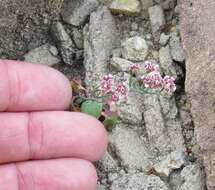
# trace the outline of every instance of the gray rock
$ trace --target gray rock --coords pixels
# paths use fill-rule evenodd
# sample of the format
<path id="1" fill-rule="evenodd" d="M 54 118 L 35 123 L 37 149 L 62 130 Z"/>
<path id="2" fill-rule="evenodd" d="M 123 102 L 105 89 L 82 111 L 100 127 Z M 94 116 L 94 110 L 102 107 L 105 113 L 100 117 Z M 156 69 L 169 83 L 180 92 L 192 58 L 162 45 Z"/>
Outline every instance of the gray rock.
<path id="1" fill-rule="evenodd" d="M 96 190 L 106 190 L 106 187 L 104 185 L 98 184 Z"/>
<path id="2" fill-rule="evenodd" d="M 63 24 L 59 22 L 55 22 L 52 26 L 52 34 L 54 38 L 56 41 L 68 44 L 69 43 L 70 45 L 71 43 L 73 47 L 74 46 L 70 37 L 66 31 L 63 25 L 61 25 Z"/>
<path id="3" fill-rule="evenodd" d="M 133 22 L 131 25 L 131 30 L 133 31 L 137 31 L 139 26 L 138 25 L 137 23 Z"/>
<path id="4" fill-rule="evenodd" d="M 163 9 L 165 10 L 169 10 L 174 9 L 176 3 L 175 2 L 177 1 L 171 0 L 163 0 L 162 5 Z"/>
<path id="5" fill-rule="evenodd" d="M 110 188 L 110 190 L 168 190 L 168 188 L 165 184 L 159 177 L 152 175 L 150 175 L 148 176 L 142 173 L 138 173 L 136 174 L 126 174 L 117 180 L 113 182 L 113 183 Z"/>
<path id="6" fill-rule="evenodd" d="M 138 0 L 113 0 L 109 7 L 111 10 L 112 11 L 116 13 L 132 14 L 136 14 L 140 13 L 141 10 L 140 3 Z"/>
<path id="7" fill-rule="evenodd" d="M 120 48 L 115 48 L 114 50 L 113 48 L 112 55 L 114 57 L 121 57 L 122 53 L 122 49 Z"/>
<path id="8" fill-rule="evenodd" d="M 105 172 L 109 173 L 117 170 L 118 169 L 118 165 L 116 161 L 117 160 L 114 160 L 112 156 L 107 152 L 106 152 L 102 159 L 99 162 L 98 160 L 97 166 L 102 169 L 103 172 Z"/>
<path id="9" fill-rule="evenodd" d="M 50 66 L 54 66 L 52 65 L 56 64 L 60 62 L 60 59 L 56 56 L 58 55 L 58 51 L 56 47 L 49 44 L 46 44 L 44 45 L 32 50 L 23 56 L 25 61 L 37 64 L 44 64 Z"/>
<path id="10" fill-rule="evenodd" d="M 152 38 L 152 34 L 149 33 L 145 35 L 146 40 L 151 40 Z"/>
<path id="11" fill-rule="evenodd" d="M 183 183 L 181 186 L 178 190 L 205 190 L 205 177 L 204 173 L 203 168 L 202 168 L 197 164 L 193 165 L 189 165 L 184 168 L 181 173 L 181 176 Z"/>
<path id="12" fill-rule="evenodd" d="M 83 24 L 86 19 L 90 14 L 92 12 L 99 6 L 99 4 L 97 0 L 65 0 L 63 5 L 62 14 L 63 20 L 69 24 L 71 24 L 75 26 L 79 26 L 79 25 Z"/>
<path id="13" fill-rule="evenodd" d="M 73 39 L 75 44 L 78 49 L 83 49 L 84 47 L 84 46 L 83 31 L 76 28 L 73 28 L 72 35 L 73 33 Z"/>
<path id="14" fill-rule="evenodd" d="M 133 61 L 143 61 L 146 57 L 148 54 L 148 46 L 144 38 L 137 36 L 133 37 L 132 37 L 123 42 L 122 45 L 123 49 L 122 50 L 122 54 L 123 58 Z"/>
<path id="15" fill-rule="evenodd" d="M 155 40 L 159 42 L 160 36 L 162 29 L 164 29 L 166 23 L 164 13 L 162 7 L 160 5 L 156 5 L 154 6 L 149 8 L 149 14 L 151 26 L 153 35 Z"/>
<path id="16" fill-rule="evenodd" d="M 118 114 L 120 119 L 125 123 L 136 125 L 140 125 L 143 119 L 142 112 L 143 114 L 143 97 L 141 94 L 134 92 L 132 92 L 130 91 L 127 98 L 126 102 L 122 102 L 118 107 Z"/>
<path id="17" fill-rule="evenodd" d="M 183 153 L 184 150 L 178 150 L 173 152 L 168 155 L 160 162 L 155 165 L 154 168 L 158 174 L 164 177 L 168 178 L 171 172 L 176 169 L 180 169 L 185 163 L 185 155 Z"/>
<path id="18" fill-rule="evenodd" d="M 110 144 L 111 148 L 115 153 L 120 160 L 122 165 L 130 169 L 141 169 L 145 171 L 146 171 L 150 168 L 149 155 L 146 146 L 134 131 L 130 129 L 125 125 L 117 125 L 116 127 L 110 135 Z"/>
<path id="19" fill-rule="evenodd" d="M 148 11 L 148 10 L 152 5 L 153 7 L 153 0 L 141 0 L 141 3 L 143 12 Z"/>
<path id="20" fill-rule="evenodd" d="M 109 6 L 111 4 L 112 0 L 100 0 L 98 1 L 106 6 Z"/>
<path id="21" fill-rule="evenodd" d="M 10 28 L 11 27 L 12 28 L 16 26 L 17 24 L 17 19 L 18 18 L 14 17 L 11 16 L 10 18 L 6 17 L 7 18 L 2 17 L 4 18 L 0 18 L 0 28 L 7 28 L 5 27 Z"/>
<path id="22" fill-rule="evenodd" d="M 124 72 L 129 71 L 129 67 L 132 63 L 132 62 L 122 58 L 116 57 L 114 57 L 112 58 L 110 63 L 114 70 L 117 71 L 122 71 Z"/>
<path id="23" fill-rule="evenodd" d="M 75 61 L 74 60 L 76 59 L 76 55 L 75 46 L 70 37 L 67 33 L 64 27 L 60 22 L 57 22 L 52 25 L 52 34 L 59 47 L 61 56 L 64 62 L 65 63 L 69 65 L 73 65 Z"/>
<path id="24" fill-rule="evenodd" d="M 152 50 L 151 52 L 152 56 L 154 59 L 155 60 L 159 60 L 159 52 L 155 50 Z"/>
<path id="25" fill-rule="evenodd" d="M 115 179 L 116 181 L 119 176 L 119 174 L 117 173 L 109 173 L 108 176 L 108 182 L 112 183 Z"/>
<path id="26" fill-rule="evenodd" d="M 161 33 L 160 38 L 159 44 L 162 46 L 164 46 L 168 43 L 170 36 L 165 34 L 166 33 Z"/>
<path id="27" fill-rule="evenodd" d="M 171 97 L 163 95 L 159 97 L 155 95 L 150 95 L 146 94 L 145 96 L 144 94 L 144 118 L 147 136 L 150 144 L 153 150 L 160 156 L 165 156 L 171 152 L 175 151 L 176 150 L 184 150 L 184 140 L 182 134 L 181 124 L 177 118 L 178 111 L 176 105 L 174 97 Z"/>
<path id="28" fill-rule="evenodd" d="M 162 70 L 166 75 L 173 76 L 175 78 L 177 78 L 176 70 L 174 64 L 173 66 L 173 61 L 171 56 L 170 51 L 169 45 L 165 46 L 167 47 L 162 47 L 159 51 L 159 60 Z"/>
<path id="29" fill-rule="evenodd" d="M 180 9 L 181 11 L 180 6 L 178 3 L 177 5 L 176 5 L 174 10 L 175 14 L 179 15 L 180 13 Z"/>
<path id="30" fill-rule="evenodd" d="M 176 32 L 172 32 L 174 33 L 171 33 L 170 38 L 170 42 L 169 42 L 171 53 L 173 60 L 178 61 L 176 62 L 181 62 L 185 61 L 185 53 L 184 51 L 181 43 L 180 38 Z"/>
<path id="31" fill-rule="evenodd" d="M 115 24 L 114 19 L 109 10 L 105 7 L 100 7 L 97 11 L 92 13 L 90 17 L 90 21 L 89 25 L 85 27 L 84 32 L 84 42 L 85 58 L 84 63 L 86 71 L 87 71 L 86 74 L 85 81 L 88 89 L 94 85 L 99 85 L 102 75 L 106 74 L 107 70 L 108 63 L 109 63 L 112 50 L 116 41 L 116 28 Z"/>

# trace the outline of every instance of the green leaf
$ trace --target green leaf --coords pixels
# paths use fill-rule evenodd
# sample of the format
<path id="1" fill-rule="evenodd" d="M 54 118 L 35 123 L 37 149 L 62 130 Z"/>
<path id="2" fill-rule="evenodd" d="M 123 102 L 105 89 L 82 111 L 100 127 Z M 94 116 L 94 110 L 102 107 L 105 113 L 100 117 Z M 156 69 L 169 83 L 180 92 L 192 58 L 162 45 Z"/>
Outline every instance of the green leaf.
<path id="1" fill-rule="evenodd" d="M 84 99 L 80 97 L 76 98 L 74 101 L 74 105 L 79 106 L 80 108 L 80 106 L 84 101 Z"/>
<path id="2" fill-rule="evenodd" d="M 104 122 L 103 123 L 106 128 L 111 128 L 117 124 L 118 118 L 115 116 L 110 117 L 106 118 Z"/>
<path id="3" fill-rule="evenodd" d="M 101 115 L 102 110 L 103 106 L 103 104 L 95 101 L 90 100 L 86 100 L 88 101 L 83 102 L 81 106 L 81 112 L 86 113 L 97 118 L 99 118 Z"/>

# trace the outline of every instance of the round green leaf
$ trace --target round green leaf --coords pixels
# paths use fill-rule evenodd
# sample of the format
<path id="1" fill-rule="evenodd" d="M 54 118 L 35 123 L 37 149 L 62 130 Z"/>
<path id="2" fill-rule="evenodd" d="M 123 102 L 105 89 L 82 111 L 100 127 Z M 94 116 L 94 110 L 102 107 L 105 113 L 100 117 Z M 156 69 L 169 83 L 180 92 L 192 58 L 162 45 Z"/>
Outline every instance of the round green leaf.
<path id="1" fill-rule="evenodd" d="M 95 101 L 90 100 L 86 100 L 88 101 L 83 102 L 81 106 L 81 112 L 86 113 L 97 118 L 99 118 L 101 115 L 102 110 L 103 106 L 103 104 Z"/>
<path id="2" fill-rule="evenodd" d="M 106 118 L 104 122 L 103 123 L 106 128 L 111 128 L 117 124 L 118 118 L 115 116 L 110 117 Z"/>

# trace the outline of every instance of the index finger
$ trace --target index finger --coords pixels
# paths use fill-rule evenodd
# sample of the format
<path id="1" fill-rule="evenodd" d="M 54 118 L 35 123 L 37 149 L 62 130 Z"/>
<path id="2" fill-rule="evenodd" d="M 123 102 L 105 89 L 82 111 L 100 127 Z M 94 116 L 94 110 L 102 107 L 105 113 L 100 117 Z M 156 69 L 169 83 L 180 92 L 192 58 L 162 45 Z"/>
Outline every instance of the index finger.
<path id="1" fill-rule="evenodd" d="M 31 111 L 54 110 L 62 110 L 69 106 L 71 100 L 72 94 L 71 86 L 69 82 L 64 75 L 57 71 L 49 67 L 41 65 L 37 65 L 18 61 L 0 60 L 0 111 Z"/>

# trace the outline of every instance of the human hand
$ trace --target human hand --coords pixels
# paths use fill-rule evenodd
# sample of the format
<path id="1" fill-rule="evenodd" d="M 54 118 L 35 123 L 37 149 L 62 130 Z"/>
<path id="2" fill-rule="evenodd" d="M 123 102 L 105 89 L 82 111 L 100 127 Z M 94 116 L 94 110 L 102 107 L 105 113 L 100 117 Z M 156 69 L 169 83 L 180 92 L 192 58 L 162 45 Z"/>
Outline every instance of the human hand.
<path id="1" fill-rule="evenodd" d="M 63 111 L 70 104 L 72 93 L 70 85 L 66 78 L 56 70 L 44 66 L 12 61 L 0 60 L 0 165 L 0 189 L 3 190 L 96 190 L 97 175 L 94 167 L 91 163 L 101 158 L 105 151 L 107 146 L 107 135 L 105 130 L 101 123 L 92 117 L 81 113 L 75 113 Z"/>

